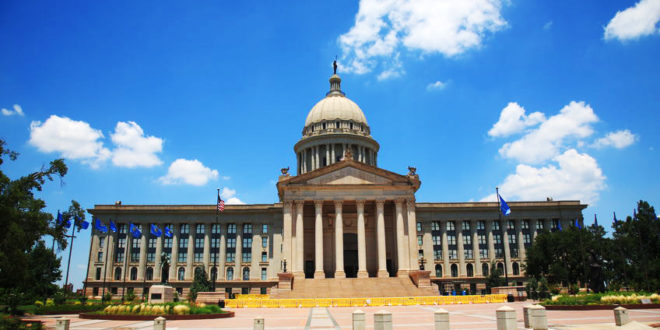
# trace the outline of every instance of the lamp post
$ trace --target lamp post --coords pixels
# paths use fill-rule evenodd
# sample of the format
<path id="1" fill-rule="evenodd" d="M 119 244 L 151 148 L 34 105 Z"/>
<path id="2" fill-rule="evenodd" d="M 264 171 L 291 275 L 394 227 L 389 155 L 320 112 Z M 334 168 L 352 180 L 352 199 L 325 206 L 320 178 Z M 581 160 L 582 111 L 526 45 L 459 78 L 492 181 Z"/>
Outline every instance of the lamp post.
<path id="1" fill-rule="evenodd" d="M 425 266 L 426 260 L 423 256 L 419 258 L 419 269 L 421 270 L 425 270 Z"/>
<path id="2" fill-rule="evenodd" d="M 287 267 L 287 263 L 286 258 L 283 258 L 283 272 L 285 273 L 287 272 L 286 265 Z"/>

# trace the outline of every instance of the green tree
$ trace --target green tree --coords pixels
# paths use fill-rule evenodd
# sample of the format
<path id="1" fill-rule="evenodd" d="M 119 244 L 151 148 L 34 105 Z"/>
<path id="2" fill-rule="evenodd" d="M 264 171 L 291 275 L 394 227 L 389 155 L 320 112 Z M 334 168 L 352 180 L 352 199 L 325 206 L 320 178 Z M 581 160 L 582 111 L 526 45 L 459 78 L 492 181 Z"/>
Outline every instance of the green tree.
<path id="1" fill-rule="evenodd" d="M 28 275 L 25 280 L 23 286 L 25 290 L 30 289 L 33 296 L 42 297 L 46 297 L 52 295 L 57 291 L 57 287 L 53 282 L 60 280 L 62 276 L 60 268 L 61 258 L 58 258 L 52 250 L 46 247 L 44 242 L 41 240 L 36 243 L 28 254 Z"/>
<path id="2" fill-rule="evenodd" d="M 195 272 L 194 279 L 190 289 L 189 296 L 189 301 L 195 301 L 197 296 L 198 292 L 210 292 L 212 287 L 211 283 L 208 279 L 207 273 L 204 269 L 200 267 Z"/>
<path id="3" fill-rule="evenodd" d="M 45 235 L 51 236 L 58 241 L 60 247 L 65 247 L 64 232 L 62 226 L 51 225 L 53 216 L 43 211 L 46 205 L 44 201 L 34 196 L 35 191 L 41 191 L 46 181 L 51 181 L 56 177 L 63 177 L 68 170 L 62 159 L 53 160 L 47 167 L 14 180 L 12 180 L 0 170 L 0 224 L 0 288 L 13 288 L 31 284 L 26 283 L 25 279 L 30 277 L 29 262 L 29 253 L 41 237 Z M 8 156 L 10 160 L 15 160 L 19 154 L 6 149 L 4 140 L 0 140 L 0 165 L 4 163 L 4 158 Z"/>
<path id="4" fill-rule="evenodd" d="M 497 268 L 495 262 L 492 262 L 490 267 L 491 271 L 486 279 L 486 287 L 488 292 L 490 292 L 491 288 L 496 287 L 502 286 L 506 285 L 505 281 L 506 280 L 501 277 L 502 273 L 500 269 Z"/>

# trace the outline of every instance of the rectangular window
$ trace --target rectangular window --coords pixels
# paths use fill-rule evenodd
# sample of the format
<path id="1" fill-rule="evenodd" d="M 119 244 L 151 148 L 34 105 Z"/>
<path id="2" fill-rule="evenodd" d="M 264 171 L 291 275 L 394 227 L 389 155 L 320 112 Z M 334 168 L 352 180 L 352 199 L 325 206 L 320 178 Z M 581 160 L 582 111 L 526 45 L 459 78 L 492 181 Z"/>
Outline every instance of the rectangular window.
<path id="1" fill-rule="evenodd" d="M 449 258 L 452 259 L 458 259 L 457 256 L 457 250 L 455 249 L 450 249 L 449 252 Z"/>
<path id="2" fill-rule="evenodd" d="M 103 252 L 98 252 L 97 258 L 97 262 L 101 262 L 105 261 L 103 259 Z"/>
<path id="3" fill-rule="evenodd" d="M 155 262 L 155 253 L 151 252 L 147 253 L 147 262 Z"/>
<path id="4" fill-rule="evenodd" d="M 507 229 L 511 230 L 515 229 L 515 221 L 513 220 L 509 220 L 508 223 Z"/>
<path id="5" fill-rule="evenodd" d="M 470 231 L 470 222 L 468 221 L 462 221 L 462 230 L 465 231 Z"/>
<path id="6" fill-rule="evenodd" d="M 559 221 L 558 219 L 553 219 L 552 222 L 552 227 L 553 231 L 554 229 L 558 229 Z"/>
<path id="7" fill-rule="evenodd" d="M 120 234 L 126 234 L 127 227 L 126 224 L 118 224 L 118 230 Z"/>
<path id="8" fill-rule="evenodd" d="M 486 249 L 481 249 L 479 250 L 480 256 L 480 258 L 484 259 L 488 258 L 488 250 Z"/>
<path id="9" fill-rule="evenodd" d="M 154 249 L 156 248 L 157 240 L 156 238 L 149 238 L 148 241 L 148 248 Z"/>
<path id="10" fill-rule="evenodd" d="M 264 295 L 268 294 L 268 288 L 265 287 L 261 287 L 260 290 L 260 294 Z"/>
<path id="11" fill-rule="evenodd" d="M 544 230 L 544 226 L 545 227 L 543 219 L 539 219 L 536 224 L 537 230 Z"/>
<path id="12" fill-rule="evenodd" d="M 423 237 L 422 235 L 418 235 L 417 238 L 418 245 L 421 246 L 423 245 Z"/>
<path id="13" fill-rule="evenodd" d="M 262 248 L 267 248 L 268 246 L 268 237 L 262 237 L 261 240 L 262 244 Z"/>
<path id="14" fill-rule="evenodd" d="M 189 224 L 181 224 L 180 227 L 180 234 L 189 234 Z"/>
<path id="15" fill-rule="evenodd" d="M 214 263 L 220 260 L 218 256 L 220 255 L 217 253 L 210 253 L 210 262 Z"/>
<path id="16" fill-rule="evenodd" d="M 235 262 L 235 252 L 227 252 L 226 255 L 226 261 L 229 262 Z"/>
<path id="17" fill-rule="evenodd" d="M 164 238 L 163 241 L 163 247 L 166 248 L 172 248 L 172 238 Z"/>
<path id="18" fill-rule="evenodd" d="M 420 222 L 416 222 L 416 230 L 419 232 L 423 231 L 422 230 L 422 223 Z"/>
<path id="19" fill-rule="evenodd" d="M 236 234 L 236 224 L 230 223 L 229 225 L 228 223 L 228 228 L 227 233 L 230 234 Z"/>
<path id="20" fill-rule="evenodd" d="M 531 235 L 529 234 L 525 234 L 523 235 L 524 243 L 525 244 L 530 244 L 531 242 Z"/>
<path id="21" fill-rule="evenodd" d="M 468 250 L 464 250 L 464 257 L 467 259 L 473 259 L 473 250 L 471 249 L 466 249 Z"/>
<path id="22" fill-rule="evenodd" d="M 163 252 L 167 258 L 167 260 L 171 260 L 169 261 L 173 260 L 170 258 L 172 257 L 171 252 Z"/>
<path id="23" fill-rule="evenodd" d="M 501 248 L 496 248 L 495 251 L 495 257 L 498 258 L 503 258 L 503 249 Z"/>
<path id="24" fill-rule="evenodd" d="M 140 253 L 138 252 L 131 252 L 131 262 L 139 262 Z"/>
<path id="25" fill-rule="evenodd" d="M 509 257 L 513 258 L 517 258 L 518 256 L 518 249 L 514 248 L 511 248 L 510 250 L 511 256 Z"/>
<path id="26" fill-rule="evenodd" d="M 478 236 L 479 244 L 483 244 L 483 245 L 487 244 L 487 239 L 485 234 L 479 234 Z"/>
<path id="27" fill-rule="evenodd" d="M 435 249 L 434 252 L 434 259 L 437 260 L 441 260 L 442 258 L 442 250 L 440 249 Z"/>
<path id="28" fill-rule="evenodd" d="M 516 235 L 508 235 L 509 239 L 509 243 L 511 244 L 515 244 L 516 242 Z"/>
<path id="29" fill-rule="evenodd" d="M 432 222 L 432 231 L 440 231 L 440 222 L 436 221 Z"/>
<path id="30" fill-rule="evenodd" d="M 104 247 L 105 237 L 99 237 L 99 248 L 103 248 Z"/>
<path id="31" fill-rule="evenodd" d="M 211 248 L 217 248 L 219 247 L 219 243 L 220 239 L 218 238 L 212 238 L 211 241 Z"/>
<path id="32" fill-rule="evenodd" d="M 262 252 L 261 257 L 261 262 L 265 262 L 264 263 L 268 261 L 268 259 L 267 261 L 268 257 L 267 252 Z"/>
<path id="33" fill-rule="evenodd" d="M 101 267 L 97 267 L 96 269 L 96 273 L 95 280 L 100 280 L 101 278 L 101 272 L 102 268 Z"/>
<path id="34" fill-rule="evenodd" d="M 194 262 L 203 262 L 203 253 L 201 252 L 198 252 L 194 253 Z"/>
<path id="35" fill-rule="evenodd" d="M 245 248 L 251 248 L 252 246 L 252 237 L 245 237 L 243 238 L 242 247 Z"/>
<path id="36" fill-rule="evenodd" d="M 242 253 L 242 262 L 247 263 L 251 262 L 251 258 L 252 254 L 251 251 L 247 251 Z"/>
<path id="37" fill-rule="evenodd" d="M 446 224 L 446 229 L 447 231 L 451 231 L 455 230 L 455 225 L 453 221 L 448 221 Z"/>
<path id="38" fill-rule="evenodd" d="M 261 268 L 261 280 L 267 280 L 267 268 Z"/>
<path id="39" fill-rule="evenodd" d="M 500 230 L 500 225 L 499 221 L 493 221 L 492 224 L 492 229 L 493 231 L 497 231 Z"/>
<path id="40" fill-rule="evenodd" d="M 126 246 L 126 238 L 124 237 L 120 238 L 118 238 L 118 248 L 125 248 Z"/>
<path id="41" fill-rule="evenodd" d="M 268 232 L 268 224 L 263 224 L 262 227 L 262 234 L 267 234 Z"/>
<path id="42" fill-rule="evenodd" d="M 441 240 L 441 236 L 439 235 L 433 235 L 432 238 L 434 247 L 435 246 L 440 246 L 442 244 Z"/>
<path id="43" fill-rule="evenodd" d="M 471 237 L 470 235 L 463 235 L 463 244 L 466 245 L 470 245 L 472 244 Z"/>
<path id="44" fill-rule="evenodd" d="M 179 253 L 178 256 L 178 262 L 183 263 L 183 262 L 187 262 L 187 253 Z"/>
<path id="45" fill-rule="evenodd" d="M 485 221 L 481 220 L 483 221 L 478 221 L 477 224 L 477 229 L 480 230 L 485 230 Z"/>
<path id="46" fill-rule="evenodd" d="M 522 223 L 522 229 L 529 229 L 530 221 L 528 220 L 523 220 Z"/>
<path id="47" fill-rule="evenodd" d="M 246 234 L 251 234 L 252 232 L 252 224 L 246 223 L 248 224 L 243 224 L 243 233 Z"/>
<path id="48" fill-rule="evenodd" d="M 211 233 L 214 234 L 219 234 L 220 232 L 220 225 L 218 224 L 213 224 L 211 228 Z"/>
<path id="49" fill-rule="evenodd" d="M 501 234 L 493 234 L 493 239 L 495 244 L 501 244 L 502 242 L 502 238 Z"/>
<path id="50" fill-rule="evenodd" d="M 227 238 L 227 248 L 235 248 L 236 246 L 236 238 Z"/>
<path id="51" fill-rule="evenodd" d="M 188 238 L 179 238 L 179 249 L 187 249 L 188 245 Z"/>
<path id="52" fill-rule="evenodd" d="M 205 232 L 205 225 L 203 224 L 197 224 L 196 227 L 196 234 L 204 234 Z"/>
<path id="53" fill-rule="evenodd" d="M 123 262 L 124 260 L 124 252 L 122 251 L 118 251 L 115 256 L 116 258 L 115 257 L 115 262 Z"/>
<path id="54" fill-rule="evenodd" d="M 456 236 L 454 235 L 447 235 L 447 240 L 449 245 L 456 245 Z"/>
<path id="55" fill-rule="evenodd" d="M 133 238 L 132 241 L 132 249 L 138 249 L 140 248 L 140 244 L 141 238 Z"/>
<path id="56" fill-rule="evenodd" d="M 203 249 L 204 245 L 204 238 L 195 238 L 195 246 L 193 246 L 197 249 Z"/>

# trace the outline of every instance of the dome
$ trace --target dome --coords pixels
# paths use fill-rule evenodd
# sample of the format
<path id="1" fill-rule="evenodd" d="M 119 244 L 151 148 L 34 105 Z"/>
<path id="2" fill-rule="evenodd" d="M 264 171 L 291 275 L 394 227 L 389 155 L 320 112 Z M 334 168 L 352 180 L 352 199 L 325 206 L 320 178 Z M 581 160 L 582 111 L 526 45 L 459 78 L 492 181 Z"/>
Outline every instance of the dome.
<path id="1" fill-rule="evenodd" d="M 317 103 L 311 110 L 306 118 L 305 127 L 306 127 L 312 124 L 324 121 L 343 120 L 349 120 L 358 123 L 368 124 L 365 115 L 356 103 L 344 96 L 338 95 L 329 95 Z"/>
<path id="2" fill-rule="evenodd" d="M 352 121 L 356 123 L 368 125 L 364 114 L 357 104 L 351 100 L 347 98 L 340 88 L 341 79 L 338 75 L 334 74 L 330 79 L 331 90 L 326 95 L 326 97 L 317 103 L 311 110 L 306 118 L 305 127 L 307 127 L 313 124 L 325 121 L 342 120 Z"/>

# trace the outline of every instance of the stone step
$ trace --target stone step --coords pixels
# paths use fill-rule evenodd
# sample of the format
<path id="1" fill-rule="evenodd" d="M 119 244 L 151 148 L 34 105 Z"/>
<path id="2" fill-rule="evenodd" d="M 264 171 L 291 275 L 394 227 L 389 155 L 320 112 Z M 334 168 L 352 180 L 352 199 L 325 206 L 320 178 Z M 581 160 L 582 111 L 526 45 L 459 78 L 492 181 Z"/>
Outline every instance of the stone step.
<path id="1" fill-rule="evenodd" d="M 432 288 L 418 288 L 408 277 L 392 277 L 388 278 L 350 278 L 336 279 L 332 278 L 322 279 L 294 279 L 293 290 L 287 291 L 277 290 L 271 294 L 271 298 L 349 298 L 372 297 L 395 297 L 418 296 L 429 296 L 439 294 Z"/>

